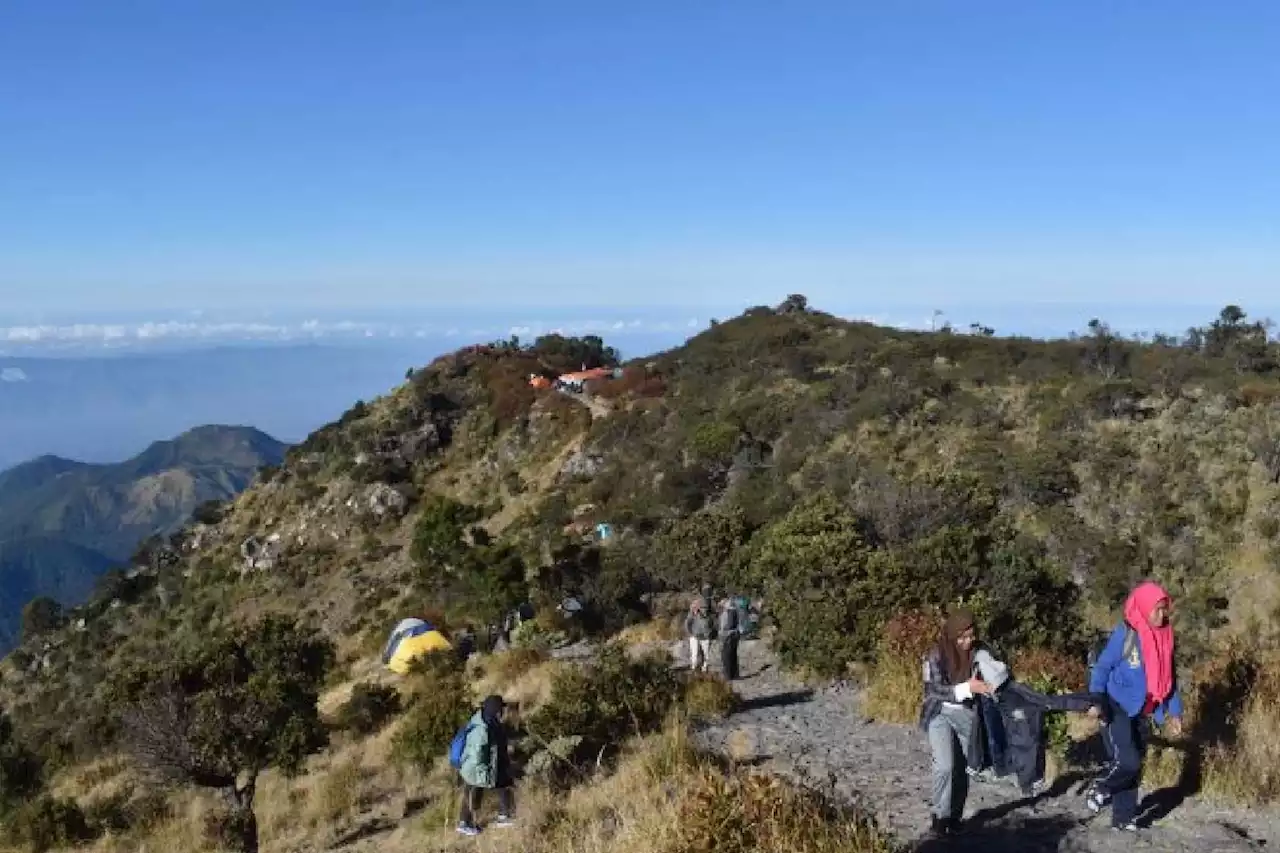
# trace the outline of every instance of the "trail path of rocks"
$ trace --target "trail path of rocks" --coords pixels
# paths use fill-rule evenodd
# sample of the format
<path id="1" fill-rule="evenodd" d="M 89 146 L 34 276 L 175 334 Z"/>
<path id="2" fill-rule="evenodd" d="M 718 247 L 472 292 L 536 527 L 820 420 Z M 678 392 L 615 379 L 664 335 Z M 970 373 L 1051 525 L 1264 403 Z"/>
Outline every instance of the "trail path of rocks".
<path id="1" fill-rule="evenodd" d="M 876 723 L 864 719 L 855 689 L 834 687 L 811 692 L 780 674 L 775 660 L 760 642 L 743 642 L 741 652 L 743 678 L 734 685 L 746 706 L 727 720 L 698 732 L 703 745 L 741 756 L 745 750 L 756 766 L 802 779 L 843 799 L 860 805 L 904 842 L 923 838 L 929 824 L 929 752 L 922 735 L 912 727 Z M 1162 818 L 1136 835 L 1111 830 L 1107 810 L 1094 818 L 1078 792 L 1087 779 L 1067 776 L 1038 798 L 1024 799 L 1015 787 L 1005 782 L 971 785 L 965 814 L 966 830 L 958 837 L 921 842 L 919 853 L 940 853 L 944 851 L 1114 853 L 1148 850 L 1176 853 L 1230 853 L 1280 848 L 1280 814 L 1270 810 L 1222 810 L 1193 799 L 1182 800 L 1174 791 L 1143 791 L 1145 804 L 1178 803 Z M 688 665 L 687 645 L 672 646 L 676 661 Z"/>

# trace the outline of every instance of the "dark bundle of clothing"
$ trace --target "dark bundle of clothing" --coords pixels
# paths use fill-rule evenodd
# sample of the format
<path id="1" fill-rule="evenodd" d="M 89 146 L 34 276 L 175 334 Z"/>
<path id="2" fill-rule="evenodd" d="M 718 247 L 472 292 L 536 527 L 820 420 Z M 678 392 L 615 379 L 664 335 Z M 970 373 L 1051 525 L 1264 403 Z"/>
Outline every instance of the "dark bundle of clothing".
<path id="1" fill-rule="evenodd" d="M 1105 697 L 1086 692 L 1051 695 L 1041 693 L 1013 680 L 1004 664 L 989 658 L 977 661 L 983 678 L 996 689 L 993 695 L 976 697 L 977 724 L 973 728 L 968 756 L 969 769 L 975 773 L 987 769 L 998 776 L 1014 775 L 1022 792 L 1029 796 L 1044 777 L 1045 768 L 1044 715 L 1053 712 L 1086 712 L 1093 706 L 1106 707 Z"/>

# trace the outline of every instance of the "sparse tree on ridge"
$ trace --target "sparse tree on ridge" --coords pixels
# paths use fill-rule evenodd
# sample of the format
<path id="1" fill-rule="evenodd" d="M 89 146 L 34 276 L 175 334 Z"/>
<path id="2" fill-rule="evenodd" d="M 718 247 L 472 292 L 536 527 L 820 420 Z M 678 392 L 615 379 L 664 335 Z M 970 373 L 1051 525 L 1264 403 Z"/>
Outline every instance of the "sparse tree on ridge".
<path id="1" fill-rule="evenodd" d="M 300 771 L 305 758 L 327 745 L 327 734 L 317 711 L 318 691 L 335 655 L 330 643 L 276 615 L 250 628 L 208 637 L 201 644 L 157 665 L 130 671 L 112 687 L 119 703 L 122 747 L 145 769 L 164 781 L 214 789 L 223 794 L 230 811 L 225 840 L 244 853 L 258 851 L 258 831 L 254 808 L 257 778 L 271 766 L 291 775 Z"/>

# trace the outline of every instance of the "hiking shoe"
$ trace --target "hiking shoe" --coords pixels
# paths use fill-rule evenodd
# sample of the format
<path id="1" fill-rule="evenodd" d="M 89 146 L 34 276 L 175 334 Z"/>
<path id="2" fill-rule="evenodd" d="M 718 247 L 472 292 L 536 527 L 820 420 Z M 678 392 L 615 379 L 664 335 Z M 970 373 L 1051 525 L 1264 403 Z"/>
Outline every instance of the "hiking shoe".
<path id="1" fill-rule="evenodd" d="M 515 824 L 513 819 L 509 816 L 501 813 L 491 825 L 497 828 L 506 828 L 513 827 Z"/>
<path id="2" fill-rule="evenodd" d="M 1109 798 L 1106 793 L 1096 788 L 1091 788 L 1086 795 L 1086 805 L 1094 814 L 1098 813 L 1109 804 Z"/>
<path id="3" fill-rule="evenodd" d="M 480 830 L 475 826 L 464 824 L 458 824 L 456 831 L 461 835 L 471 837 L 477 836 L 480 834 Z"/>

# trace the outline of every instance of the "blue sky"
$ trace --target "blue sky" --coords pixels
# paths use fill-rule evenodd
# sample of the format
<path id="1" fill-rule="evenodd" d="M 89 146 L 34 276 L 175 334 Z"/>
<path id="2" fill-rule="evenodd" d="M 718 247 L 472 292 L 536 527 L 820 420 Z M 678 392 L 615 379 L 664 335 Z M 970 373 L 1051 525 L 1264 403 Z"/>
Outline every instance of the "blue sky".
<path id="1" fill-rule="evenodd" d="M 437 313 L 529 306 L 673 307 L 676 314 L 775 301 L 795 290 L 842 312 L 970 311 L 986 306 L 1080 305 L 1079 315 L 1150 304 L 1163 311 L 1238 302 L 1259 311 L 1280 301 L 1280 8 L 1273 0 L 1126 2 L 661 2 L 436 2 L 13 0 L 0 6 L 0 312 L 31 318 L 54 312 L 241 310 L 288 306 L 340 312 L 404 307 Z"/>

